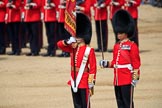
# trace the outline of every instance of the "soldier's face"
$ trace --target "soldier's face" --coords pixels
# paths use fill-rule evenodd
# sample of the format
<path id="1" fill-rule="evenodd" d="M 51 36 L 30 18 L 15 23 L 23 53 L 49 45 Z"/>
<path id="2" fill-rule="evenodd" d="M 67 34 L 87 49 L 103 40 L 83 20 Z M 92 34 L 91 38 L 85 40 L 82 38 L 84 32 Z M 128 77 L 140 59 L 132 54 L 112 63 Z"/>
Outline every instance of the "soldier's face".
<path id="1" fill-rule="evenodd" d="M 118 33 L 117 36 L 117 38 L 121 41 L 127 38 L 127 34 L 125 33 Z"/>
<path id="2" fill-rule="evenodd" d="M 72 48 L 76 48 L 78 44 L 77 42 L 73 43 L 72 44 Z"/>

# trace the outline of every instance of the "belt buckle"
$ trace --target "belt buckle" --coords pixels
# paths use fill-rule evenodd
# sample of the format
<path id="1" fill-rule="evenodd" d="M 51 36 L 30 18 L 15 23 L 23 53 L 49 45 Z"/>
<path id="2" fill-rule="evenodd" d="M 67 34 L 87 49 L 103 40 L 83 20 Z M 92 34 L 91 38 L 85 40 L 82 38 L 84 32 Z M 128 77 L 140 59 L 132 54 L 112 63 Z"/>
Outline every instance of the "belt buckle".
<path id="1" fill-rule="evenodd" d="M 88 56 L 84 55 L 83 60 L 84 65 L 87 61 L 88 59 Z"/>
<path id="2" fill-rule="evenodd" d="M 114 68 L 118 68 L 118 66 L 116 65 L 114 65 Z"/>

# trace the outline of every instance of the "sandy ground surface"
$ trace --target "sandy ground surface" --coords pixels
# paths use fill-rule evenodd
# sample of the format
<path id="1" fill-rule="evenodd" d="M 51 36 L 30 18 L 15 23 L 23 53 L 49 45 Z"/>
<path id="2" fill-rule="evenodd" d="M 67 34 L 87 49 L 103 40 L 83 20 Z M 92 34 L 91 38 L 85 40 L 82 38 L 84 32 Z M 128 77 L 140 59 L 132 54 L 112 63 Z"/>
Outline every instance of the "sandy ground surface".
<path id="1" fill-rule="evenodd" d="M 23 54 L 22 56 L 13 56 L 1 55 L 0 58 L 0 108 L 73 108 L 72 100 L 71 96 L 70 87 L 65 83 L 69 80 L 70 76 L 69 58 L 60 58 L 56 57 L 50 58 L 51 57 L 44 58 L 40 56 L 36 57 L 27 57 Z M 135 90 L 134 96 L 135 106 L 137 108 L 161 108 L 162 106 L 162 58 L 162 9 L 146 5 L 139 8 L 139 26 L 140 54 L 142 63 L 141 70 L 141 78 Z M 114 93 L 112 82 L 113 80 L 113 69 L 98 69 L 96 86 L 95 87 L 95 95 L 91 98 L 91 102 L 92 108 L 117 108 Z M 111 26 L 109 21 L 109 43 L 108 45 L 109 49 L 112 49 L 114 42 L 114 37 Z M 95 30 L 93 27 L 93 34 L 91 46 L 96 48 L 96 41 Z M 105 58 L 111 60 L 113 54 L 112 53 L 104 53 Z M 101 53 L 96 53 L 97 61 L 101 60 Z M 29 52 L 29 49 L 25 48 L 27 49 L 23 49 L 23 53 Z M 41 53 L 45 52 L 45 49 L 42 49 Z M 56 54 L 58 54 L 62 51 L 58 50 Z M 7 50 L 9 51 L 12 49 L 8 48 Z M 43 43 L 46 45 L 46 42 Z"/>

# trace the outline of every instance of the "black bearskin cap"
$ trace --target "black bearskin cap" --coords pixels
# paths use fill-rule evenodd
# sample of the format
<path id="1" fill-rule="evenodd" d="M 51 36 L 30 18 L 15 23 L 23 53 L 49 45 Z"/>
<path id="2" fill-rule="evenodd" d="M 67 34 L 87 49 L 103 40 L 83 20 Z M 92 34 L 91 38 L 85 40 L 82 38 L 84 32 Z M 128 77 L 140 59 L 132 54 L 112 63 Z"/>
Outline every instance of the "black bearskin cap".
<path id="1" fill-rule="evenodd" d="M 90 44 L 92 33 L 92 27 L 90 19 L 84 14 L 82 13 L 77 13 L 76 16 L 76 36 L 80 38 L 83 38 L 86 44 Z"/>
<path id="2" fill-rule="evenodd" d="M 119 33 L 124 33 L 128 34 L 128 36 L 129 38 L 133 36 L 135 29 L 135 24 L 133 18 L 131 16 L 126 10 L 121 9 L 117 11 L 114 15 L 112 20 L 112 24 L 114 31 L 116 35 Z"/>

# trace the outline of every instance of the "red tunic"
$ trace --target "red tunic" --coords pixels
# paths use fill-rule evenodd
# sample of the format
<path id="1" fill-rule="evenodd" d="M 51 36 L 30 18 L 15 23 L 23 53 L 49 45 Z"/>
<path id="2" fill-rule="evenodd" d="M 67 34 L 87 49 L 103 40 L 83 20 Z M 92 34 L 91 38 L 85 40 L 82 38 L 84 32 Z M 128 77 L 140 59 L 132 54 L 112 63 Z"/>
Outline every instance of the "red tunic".
<path id="1" fill-rule="evenodd" d="M 24 5 L 25 5 L 24 1 L 21 1 L 21 15 L 24 11 L 25 13 Z"/>
<path id="2" fill-rule="evenodd" d="M 21 20 L 21 9 L 20 11 L 21 4 L 21 0 L 13 0 L 13 6 L 14 4 L 15 8 L 7 8 L 7 15 L 8 13 L 7 22 L 11 23 L 9 22 L 20 22 Z"/>
<path id="3" fill-rule="evenodd" d="M 58 22 L 63 23 L 64 23 L 65 19 L 65 12 L 66 4 L 64 4 L 60 2 L 58 8 L 58 14 L 59 12 L 58 18 Z M 64 8 L 63 9 L 63 7 L 64 7 Z"/>
<path id="4" fill-rule="evenodd" d="M 91 14 L 90 10 L 91 4 L 92 6 L 91 0 L 85 0 L 84 2 L 79 5 L 79 6 L 84 7 L 85 10 L 82 12 L 85 14 L 90 18 L 91 18 Z"/>
<path id="5" fill-rule="evenodd" d="M 125 41 L 127 42 L 119 43 L 115 44 L 114 47 L 113 55 L 113 59 L 111 63 L 111 67 L 114 67 L 114 65 L 122 65 L 131 64 L 134 70 L 135 69 L 139 69 L 141 64 L 140 61 L 139 50 L 137 46 L 134 42 L 129 41 Z M 132 79 L 132 75 L 131 71 L 127 68 L 114 68 L 114 85 L 120 86 L 123 85 L 131 84 Z"/>
<path id="6" fill-rule="evenodd" d="M 117 10 L 121 9 L 121 8 L 124 4 L 125 0 L 111 0 L 119 3 L 119 5 L 118 6 L 112 5 L 111 4 L 109 8 L 110 12 L 110 16 L 109 14 L 110 21 L 113 17 L 113 16 Z"/>
<path id="7" fill-rule="evenodd" d="M 133 0 L 137 3 L 132 4 L 132 6 L 126 7 L 125 5 L 124 9 L 128 11 L 134 19 L 137 19 L 138 17 L 138 6 L 140 6 L 141 1 L 139 0 Z"/>
<path id="8" fill-rule="evenodd" d="M 97 20 L 107 20 L 108 14 L 107 6 L 109 5 L 110 1 L 111 0 L 106 0 L 102 3 L 105 3 L 106 6 L 103 8 L 98 8 L 94 7 L 94 12 L 95 10 L 94 15 L 94 19 Z M 95 0 L 95 2 L 96 4 L 98 0 Z"/>
<path id="9" fill-rule="evenodd" d="M 41 7 L 42 3 L 41 5 L 41 0 L 32 0 L 32 3 L 36 3 L 36 7 L 35 5 L 33 8 L 26 10 L 25 11 L 25 20 L 23 21 L 28 22 L 33 22 L 40 21 Z M 24 0 L 24 4 L 26 5 L 27 4 L 27 0 Z"/>
<path id="10" fill-rule="evenodd" d="M 84 72 L 79 85 L 78 88 L 88 88 L 88 80 L 89 74 L 93 74 L 95 75 L 94 78 L 95 80 L 96 76 L 96 62 L 95 53 L 93 48 L 91 48 L 87 63 L 85 67 L 85 68 L 89 68 L 89 72 Z M 75 54 L 75 58 L 76 62 L 75 64 L 77 68 L 80 68 L 84 53 L 85 53 L 85 50 L 87 46 L 85 45 L 80 47 L 79 47 L 75 49 L 74 50 Z M 59 41 L 57 44 L 60 49 L 66 52 L 70 52 L 71 58 L 71 66 L 74 67 L 73 58 L 73 48 L 69 45 L 70 46 L 65 46 L 63 43 L 63 41 Z M 71 76 L 74 80 L 74 71 L 71 71 Z M 70 81 L 69 80 L 68 84 L 71 85 Z M 76 74 L 78 74 L 78 71 L 76 71 Z"/>
<path id="11" fill-rule="evenodd" d="M 58 7 L 59 1 L 60 0 L 50 0 L 52 1 L 50 2 L 55 4 L 55 7 L 53 7 L 50 9 L 44 9 L 44 7 L 47 3 L 47 0 L 42 0 L 42 10 L 44 14 L 44 21 L 47 22 L 53 21 L 57 21 L 56 16 L 56 11 Z"/>
<path id="12" fill-rule="evenodd" d="M 0 2 L 4 2 L 0 5 L 0 22 L 5 22 L 5 18 L 6 10 L 6 4 L 8 0 L 1 0 Z"/>

